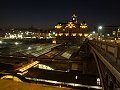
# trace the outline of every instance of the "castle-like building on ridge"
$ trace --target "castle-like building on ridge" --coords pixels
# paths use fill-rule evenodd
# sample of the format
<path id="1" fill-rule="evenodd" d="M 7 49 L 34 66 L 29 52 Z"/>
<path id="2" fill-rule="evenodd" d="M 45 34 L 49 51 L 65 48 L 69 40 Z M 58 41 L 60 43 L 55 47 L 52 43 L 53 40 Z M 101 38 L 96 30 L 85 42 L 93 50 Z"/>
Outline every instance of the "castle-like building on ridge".
<path id="1" fill-rule="evenodd" d="M 74 12 L 70 20 L 71 21 L 69 21 L 66 23 L 62 23 L 60 22 L 55 25 L 56 36 L 55 34 L 56 38 L 56 43 L 65 43 L 76 44 L 80 44 L 88 35 L 88 27 L 86 22 L 84 21 L 80 23 L 78 23 L 77 18 L 77 16 L 75 14 Z"/>

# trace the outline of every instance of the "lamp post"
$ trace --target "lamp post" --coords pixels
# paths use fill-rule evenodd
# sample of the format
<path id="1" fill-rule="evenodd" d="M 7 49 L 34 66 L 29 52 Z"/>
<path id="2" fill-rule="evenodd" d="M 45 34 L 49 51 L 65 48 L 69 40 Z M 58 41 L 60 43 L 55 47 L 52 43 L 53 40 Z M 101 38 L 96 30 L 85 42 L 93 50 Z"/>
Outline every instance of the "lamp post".
<path id="1" fill-rule="evenodd" d="M 94 30 L 92 33 L 92 37 L 95 39 L 96 39 L 95 34 L 96 34 Z"/>
<path id="2" fill-rule="evenodd" d="M 101 37 L 102 33 L 100 33 L 100 29 L 101 31 L 103 27 L 102 26 L 98 26 L 98 39 L 100 35 L 100 39 L 101 41 Z"/>

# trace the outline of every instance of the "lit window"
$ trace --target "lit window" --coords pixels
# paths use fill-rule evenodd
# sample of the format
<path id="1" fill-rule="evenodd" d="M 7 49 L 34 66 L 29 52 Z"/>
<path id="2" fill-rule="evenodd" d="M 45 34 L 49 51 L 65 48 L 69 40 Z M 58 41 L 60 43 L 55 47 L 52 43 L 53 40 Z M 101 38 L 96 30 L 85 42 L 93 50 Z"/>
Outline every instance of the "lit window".
<path id="1" fill-rule="evenodd" d="M 87 24 L 85 23 L 81 23 L 80 26 L 80 28 L 88 28 Z"/>
<path id="2" fill-rule="evenodd" d="M 56 40 L 53 40 L 52 43 L 55 44 L 56 44 Z"/>
<path id="3" fill-rule="evenodd" d="M 63 34 L 64 33 L 59 33 L 59 36 L 62 36 Z"/>
<path id="4" fill-rule="evenodd" d="M 57 32 L 55 35 L 56 36 L 58 36 Z"/>
<path id="5" fill-rule="evenodd" d="M 76 36 L 76 33 L 73 33 L 72 36 Z"/>
<path id="6" fill-rule="evenodd" d="M 79 33 L 79 36 L 82 36 L 82 33 Z"/>
<path id="7" fill-rule="evenodd" d="M 97 85 L 100 85 L 100 78 L 97 78 Z"/>
<path id="8" fill-rule="evenodd" d="M 81 28 L 88 28 L 88 27 L 83 25 L 81 26 L 79 27 Z"/>
<path id="9" fill-rule="evenodd" d="M 70 35 L 68 34 L 70 33 L 65 33 L 66 36 Z"/>
<path id="10" fill-rule="evenodd" d="M 61 24 L 59 24 L 54 27 L 57 29 L 58 29 L 62 28 Z"/>
<path id="11" fill-rule="evenodd" d="M 65 28 L 76 28 L 74 23 L 73 25 L 73 22 L 68 22 L 68 23 Z"/>
<path id="12" fill-rule="evenodd" d="M 85 37 L 89 36 L 87 35 L 89 34 L 84 34 Z"/>

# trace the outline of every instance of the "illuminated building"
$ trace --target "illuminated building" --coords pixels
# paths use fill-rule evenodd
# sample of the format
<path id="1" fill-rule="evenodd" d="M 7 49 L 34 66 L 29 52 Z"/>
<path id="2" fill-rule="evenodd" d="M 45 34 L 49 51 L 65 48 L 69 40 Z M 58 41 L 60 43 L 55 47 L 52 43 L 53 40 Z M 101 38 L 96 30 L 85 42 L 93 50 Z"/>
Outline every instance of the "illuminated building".
<path id="1" fill-rule="evenodd" d="M 76 28 L 75 24 L 71 21 L 72 22 L 69 22 L 67 23 L 65 28 Z"/>
<path id="2" fill-rule="evenodd" d="M 77 15 L 76 17 L 75 13 L 73 13 L 72 18 L 72 20 L 71 21 L 75 24 L 77 24 Z"/>
<path id="3" fill-rule="evenodd" d="M 58 24 L 54 27 L 58 29 L 62 28 L 62 25 L 61 24 Z"/>
<path id="4" fill-rule="evenodd" d="M 84 29 L 88 28 L 87 24 L 85 22 L 81 22 L 83 23 L 80 23 L 80 28 Z"/>
<path id="5" fill-rule="evenodd" d="M 76 44 L 80 44 L 88 35 L 88 28 L 87 23 L 83 21 L 84 22 L 78 23 L 77 18 L 77 17 L 74 12 L 70 20 L 71 21 L 69 21 L 66 23 L 59 23 L 55 25 L 56 35 L 55 33 L 56 39 L 56 43 L 67 43 Z"/>

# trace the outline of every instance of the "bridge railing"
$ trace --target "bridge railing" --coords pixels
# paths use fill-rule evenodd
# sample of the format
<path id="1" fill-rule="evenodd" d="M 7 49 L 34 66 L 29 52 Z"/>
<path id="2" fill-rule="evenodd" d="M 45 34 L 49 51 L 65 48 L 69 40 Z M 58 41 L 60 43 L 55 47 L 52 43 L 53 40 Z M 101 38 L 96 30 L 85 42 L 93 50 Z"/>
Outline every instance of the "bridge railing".
<path id="1" fill-rule="evenodd" d="M 91 40 L 89 42 L 91 46 L 92 44 L 92 48 L 93 47 L 103 56 L 105 57 L 103 58 L 107 58 L 105 59 L 109 61 L 108 62 L 112 64 L 116 69 L 120 71 L 120 44 L 112 42 L 107 42 L 103 41 L 105 42 L 101 41 Z"/>

